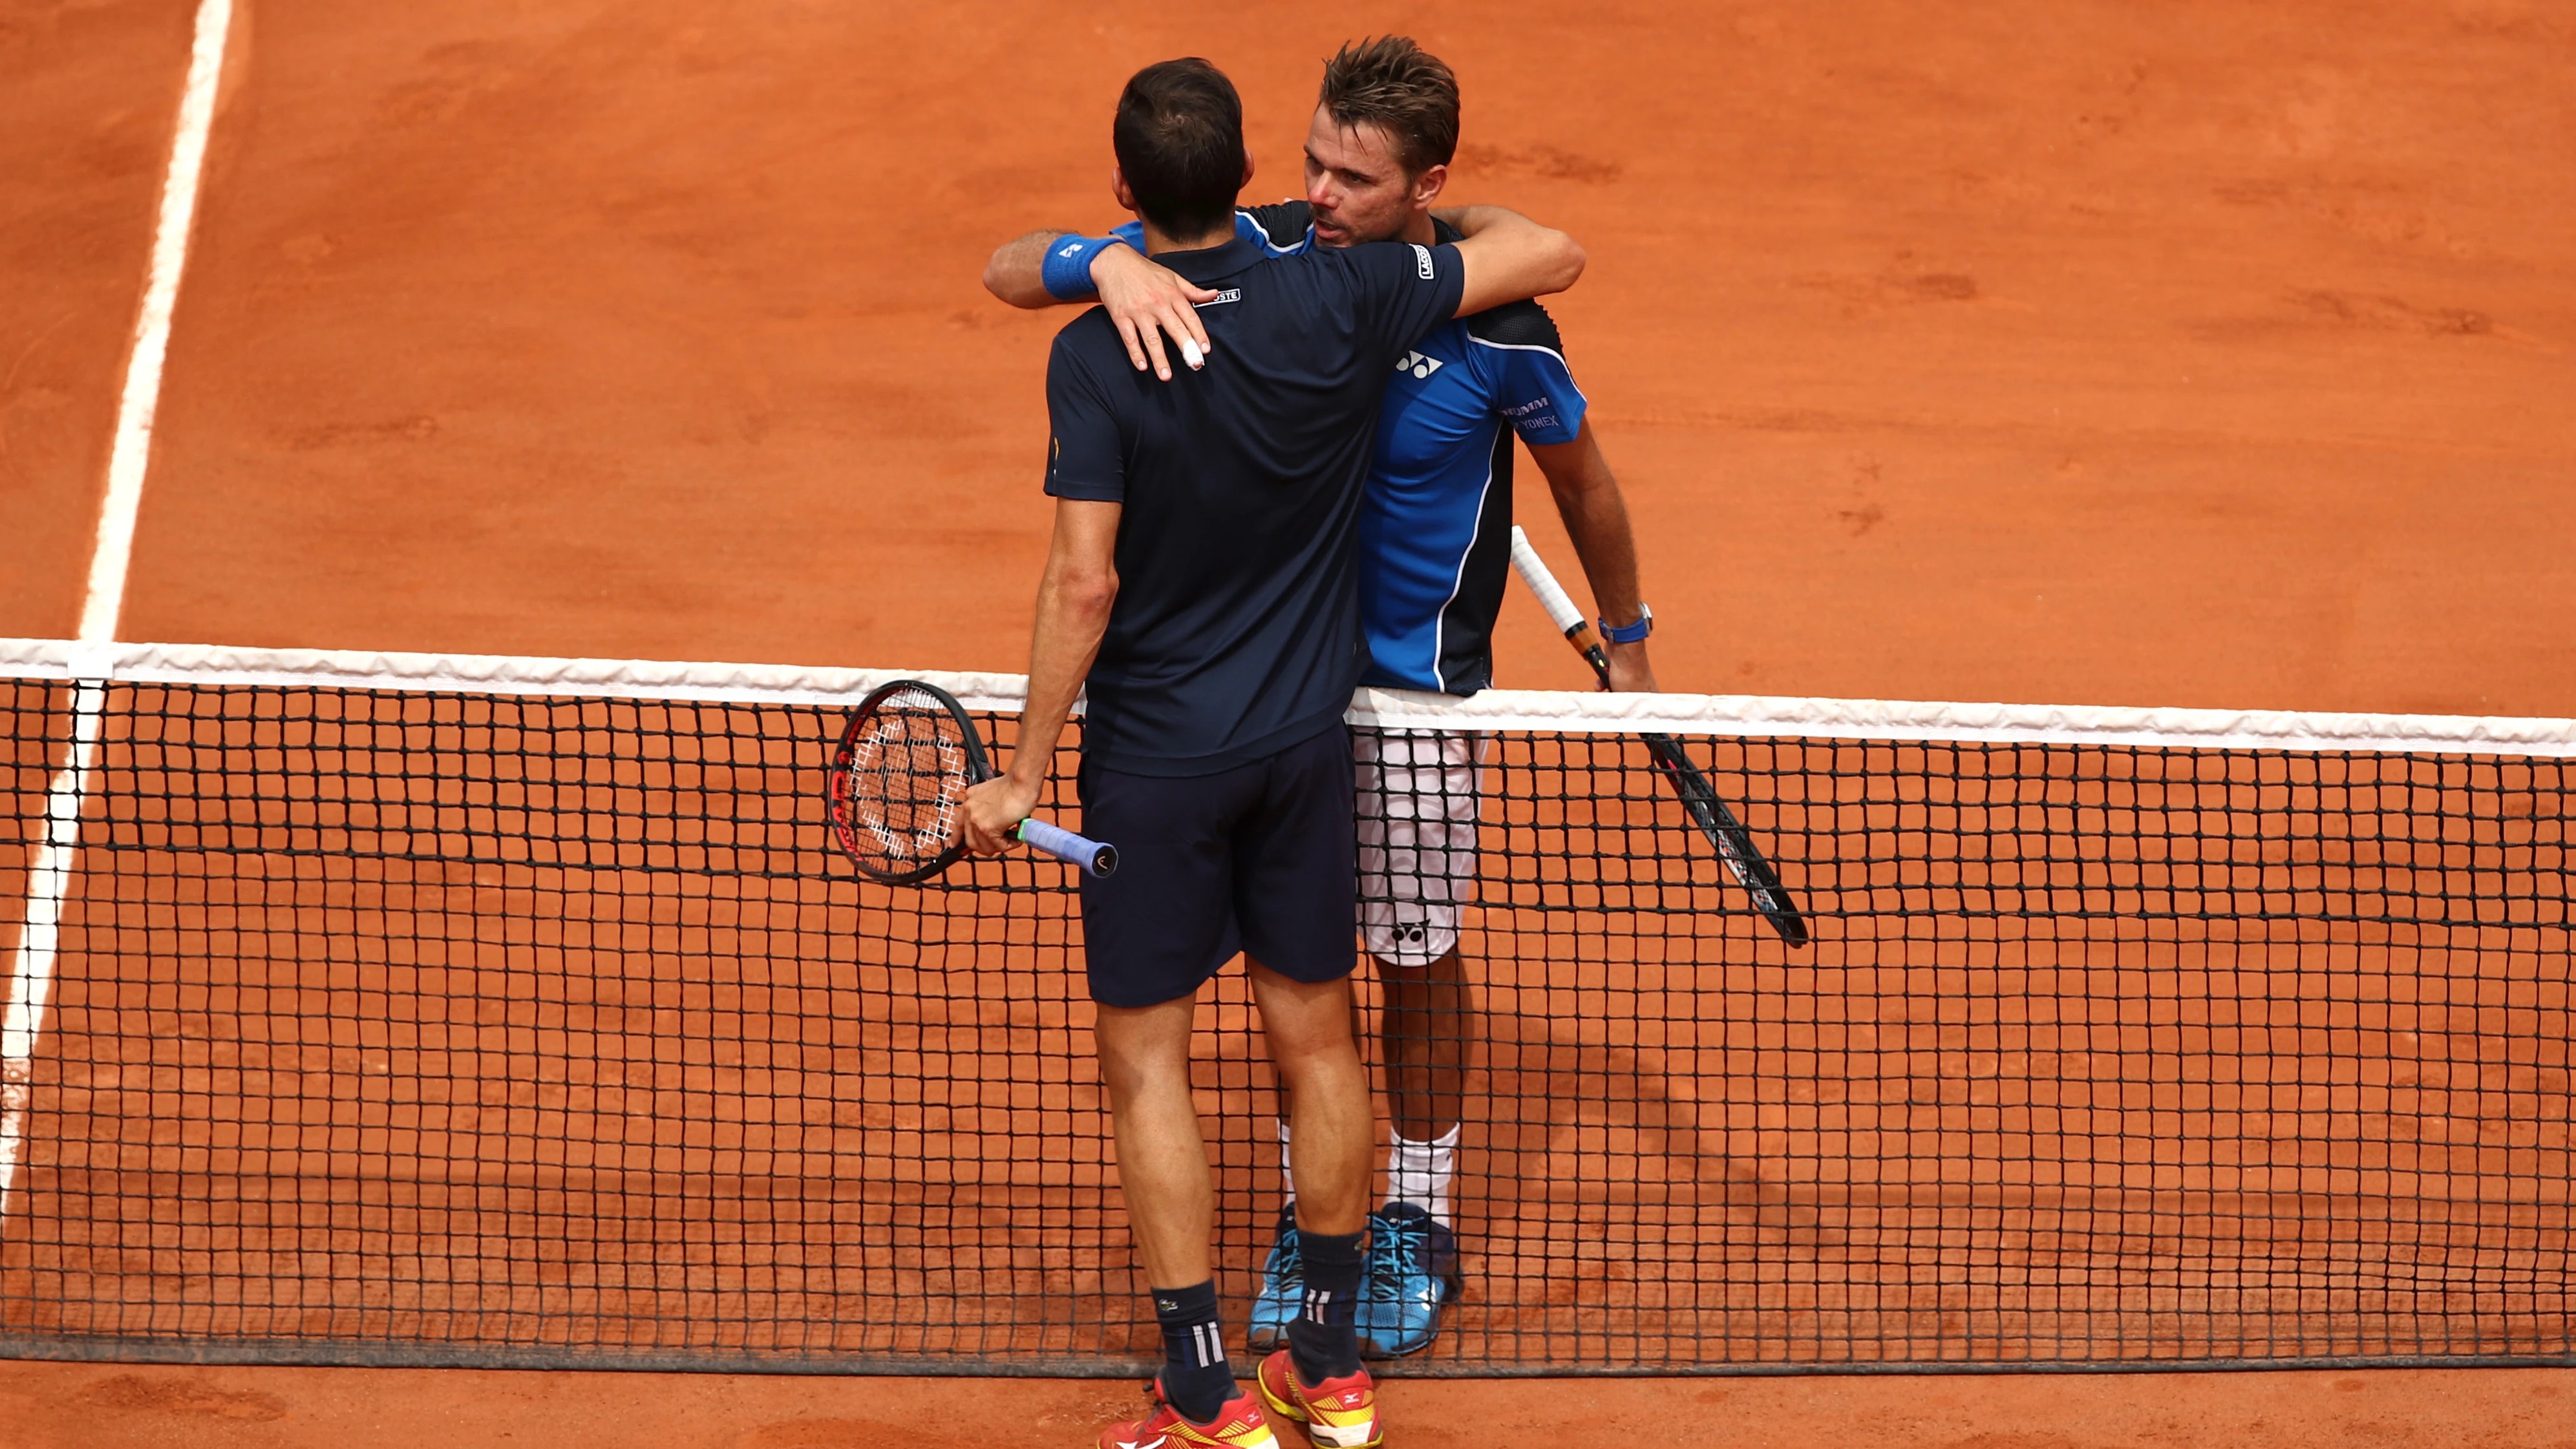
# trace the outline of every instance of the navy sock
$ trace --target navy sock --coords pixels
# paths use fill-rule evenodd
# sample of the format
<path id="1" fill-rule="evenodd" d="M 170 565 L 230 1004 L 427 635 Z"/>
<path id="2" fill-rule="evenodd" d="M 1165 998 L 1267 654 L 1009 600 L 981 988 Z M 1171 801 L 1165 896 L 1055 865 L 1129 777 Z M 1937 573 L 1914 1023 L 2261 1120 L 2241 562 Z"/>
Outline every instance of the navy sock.
<path id="1" fill-rule="evenodd" d="M 1211 1422 L 1234 1395 L 1235 1383 L 1223 1344 L 1215 1285 L 1212 1279 L 1186 1289 L 1153 1288 L 1151 1295 L 1166 1348 L 1166 1361 L 1160 1377 L 1166 1401 L 1198 1423 Z"/>
<path id="2" fill-rule="evenodd" d="M 1354 1373 L 1360 1366 L 1354 1323 L 1363 1267 L 1362 1234 L 1327 1235 L 1299 1229 L 1304 1291 L 1300 1312 L 1288 1327 L 1291 1359 L 1301 1379 L 1311 1387 L 1327 1378 Z"/>

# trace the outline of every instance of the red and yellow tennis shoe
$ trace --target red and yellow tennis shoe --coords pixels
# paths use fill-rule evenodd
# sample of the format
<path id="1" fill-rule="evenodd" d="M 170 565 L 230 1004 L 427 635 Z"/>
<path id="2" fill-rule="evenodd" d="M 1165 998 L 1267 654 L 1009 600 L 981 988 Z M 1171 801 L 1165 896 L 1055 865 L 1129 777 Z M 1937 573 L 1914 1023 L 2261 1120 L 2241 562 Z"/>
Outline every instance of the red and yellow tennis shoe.
<path id="1" fill-rule="evenodd" d="M 1212 1423 L 1194 1423 L 1163 1398 L 1158 1378 L 1149 1388 L 1155 1410 L 1140 1420 L 1113 1425 L 1103 1430 L 1099 1441 L 1100 1449 L 1277 1449 L 1278 1442 L 1253 1392 L 1241 1392 L 1224 1404 Z"/>
<path id="2" fill-rule="evenodd" d="M 1309 1386 L 1300 1381 L 1287 1348 L 1270 1354 L 1261 1365 L 1256 1378 L 1262 1399 L 1272 1414 L 1301 1424 L 1312 1443 L 1322 1449 L 1371 1449 L 1384 1441 L 1376 1412 L 1373 1380 L 1365 1368 Z"/>

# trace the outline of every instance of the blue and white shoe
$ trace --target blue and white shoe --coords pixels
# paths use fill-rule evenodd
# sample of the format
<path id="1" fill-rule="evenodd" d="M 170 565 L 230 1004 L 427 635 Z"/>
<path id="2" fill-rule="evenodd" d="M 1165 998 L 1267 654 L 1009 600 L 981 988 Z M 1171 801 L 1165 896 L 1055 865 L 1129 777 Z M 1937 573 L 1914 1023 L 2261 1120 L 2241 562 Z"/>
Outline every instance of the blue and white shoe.
<path id="1" fill-rule="evenodd" d="M 1289 1325 L 1301 1311 L 1303 1292 L 1302 1258 L 1292 1205 L 1283 1208 L 1274 1241 L 1265 1264 L 1261 1288 L 1250 1314 L 1248 1342 L 1256 1354 L 1287 1345 Z"/>
<path id="2" fill-rule="evenodd" d="M 1400 1357 L 1422 1351 L 1437 1335 L 1442 1307 L 1458 1298 L 1464 1289 L 1454 1232 L 1416 1205 L 1396 1202 L 1371 1215 L 1369 1251 L 1355 1323 L 1364 1355 L 1372 1357 Z"/>

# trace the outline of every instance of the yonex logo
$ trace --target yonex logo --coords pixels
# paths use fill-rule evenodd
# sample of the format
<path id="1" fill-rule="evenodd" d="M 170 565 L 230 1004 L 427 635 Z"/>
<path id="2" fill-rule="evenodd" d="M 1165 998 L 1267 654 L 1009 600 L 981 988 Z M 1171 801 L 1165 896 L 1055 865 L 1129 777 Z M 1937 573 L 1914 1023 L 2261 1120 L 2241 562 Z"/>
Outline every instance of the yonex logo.
<path id="1" fill-rule="evenodd" d="M 1396 372 L 1408 372 L 1418 379 L 1425 379 L 1444 365 L 1441 361 L 1415 351 L 1410 351 L 1395 364 Z"/>
<path id="2" fill-rule="evenodd" d="M 1070 258 L 1076 256 L 1082 249 L 1081 240 L 1077 238 L 1058 250 L 1057 255 L 1064 258 Z"/>

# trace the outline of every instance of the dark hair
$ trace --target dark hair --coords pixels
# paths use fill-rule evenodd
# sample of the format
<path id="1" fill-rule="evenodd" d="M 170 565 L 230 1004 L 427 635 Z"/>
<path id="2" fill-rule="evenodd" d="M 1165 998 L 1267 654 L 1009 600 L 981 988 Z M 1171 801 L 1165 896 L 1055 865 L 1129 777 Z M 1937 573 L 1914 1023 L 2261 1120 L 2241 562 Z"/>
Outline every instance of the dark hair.
<path id="1" fill-rule="evenodd" d="M 1203 59 L 1189 57 L 1151 64 L 1132 76 L 1120 98 L 1112 136 L 1116 158 L 1140 212 L 1160 230 L 1176 237 L 1192 238 L 1204 235 L 1229 221 L 1243 180 L 1245 159 L 1241 103 L 1235 87 L 1221 71 Z"/>
<path id="2" fill-rule="evenodd" d="M 1346 44 L 1326 64 L 1318 103 L 1343 127 L 1376 124 L 1389 136 L 1405 169 L 1413 175 L 1453 160 L 1459 132 L 1460 100 L 1455 76 L 1448 66 L 1406 37 L 1390 36 Z"/>

